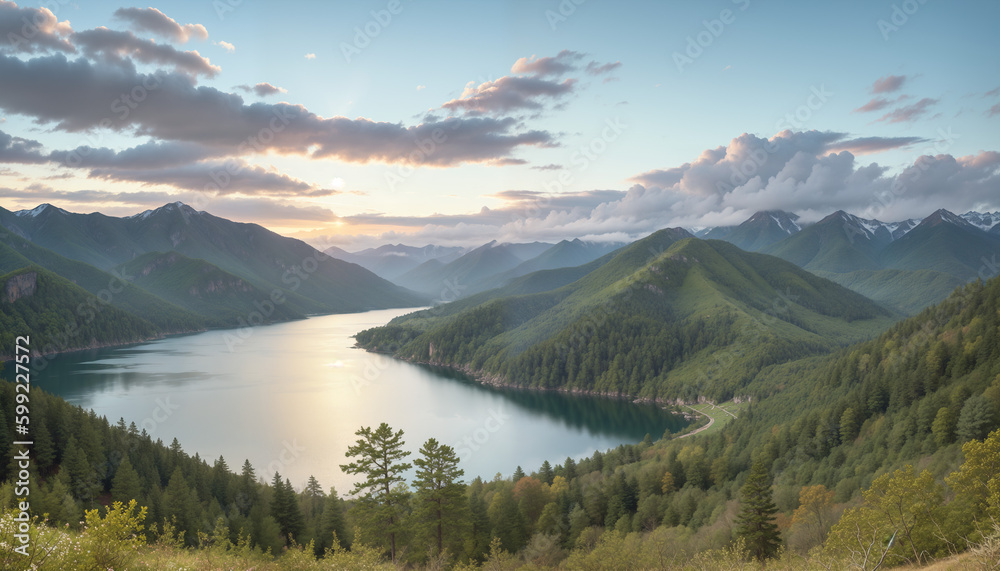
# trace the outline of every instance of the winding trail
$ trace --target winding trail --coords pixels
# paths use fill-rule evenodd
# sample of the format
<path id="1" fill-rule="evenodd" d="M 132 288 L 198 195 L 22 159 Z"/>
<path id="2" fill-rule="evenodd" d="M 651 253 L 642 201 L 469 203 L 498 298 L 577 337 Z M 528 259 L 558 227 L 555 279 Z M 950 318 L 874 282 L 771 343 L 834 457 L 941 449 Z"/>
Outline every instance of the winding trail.
<path id="1" fill-rule="evenodd" d="M 678 437 L 678 439 L 692 436 L 708 429 L 714 424 L 715 420 L 713 417 L 688 405 L 684 405 L 688 408 L 694 411 L 699 414 L 703 415 L 709 418 L 709 423 L 691 432 Z"/>

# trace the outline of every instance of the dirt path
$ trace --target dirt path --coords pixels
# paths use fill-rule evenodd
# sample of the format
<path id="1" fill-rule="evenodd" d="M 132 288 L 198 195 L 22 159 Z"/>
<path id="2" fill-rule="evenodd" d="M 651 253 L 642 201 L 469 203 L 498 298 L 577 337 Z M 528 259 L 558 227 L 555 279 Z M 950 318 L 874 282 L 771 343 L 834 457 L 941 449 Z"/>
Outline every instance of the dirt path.
<path id="1" fill-rule="evenodd" d="M 691 432 L 678 437 L 679 438 L 683 438 L 692 436 L 708 429 L 714 424 L 715 419 L 707 414 L 687 405 L 687 408 L 691 409 L 697 413 L 705 416 L 709 418 L 709 423 Z"/>

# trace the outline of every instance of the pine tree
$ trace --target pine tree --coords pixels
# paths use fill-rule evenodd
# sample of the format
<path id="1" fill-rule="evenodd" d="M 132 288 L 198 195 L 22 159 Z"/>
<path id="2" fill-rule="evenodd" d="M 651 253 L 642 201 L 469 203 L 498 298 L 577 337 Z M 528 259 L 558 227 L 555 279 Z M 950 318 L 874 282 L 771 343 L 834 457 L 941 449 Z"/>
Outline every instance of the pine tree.
<path id="1" fill-rule="evenodd" d="M 356 483 L 351 493 L 358 496 L 363 511 L 362 518 L 375 535 L 384 535 L 388 542 L 388 548 L 392 561 L 396 562 L 397 548 L 397 536 L 400 531 L 401 507 L 405 500 L 405 494 L 398 485 L 405 485 L 404 473 L 412 467 L 409 463 L 401 461 L 411 453 L 403 449 L 403 430 L 395 432 L 384 422 L 375 430 L 365 426 L 354 433 L 360 437 L 346 452 L 346 456 L 357 460 L 339 467 L 347 474 L 364 476 L 364 480 Z"/>
<path id="2" fill-rule="evenodd" d="M 538 474 L 539 478 L 543 483 L 552 485 L 551 484 L 554 476 L 554 472 L 548 460 L 544 460 L 542 464 Z"/>
<path id="3" fill-rule="evenodd" d="M 185 532 L 185 539 L 189 545 L 193 545 L 197 539 L 194 529 L 198 517 L 196 495 L 185 478 L 182 470 L 179 465 L 174 470 L 162 497 L 162 506 L 164 519 L 173 522 L 179 532 Z"/>
<path id="4" fill-rule="evenodd" d="M 242 467 L 241 474 L 236 487 L 236 494 L 234 498 L 235 505 L 241 514 L 248 516 L 252 508 L 258 502 L 258 487 L 256 474 L 250 462 L 247 458 Z"/>
<path id="5" fill-rule="evenodd" d="M 278 524 L 281 532 L 289 543 L 296 538 L 300 539 L 305 526 L 303 516 L 294 491 L 288 479 L 283 481 L 279 473 L 275 472 L 272 482 L 273 493 L 271 503 L 271 515 Z"/>
<path id="6" fill-rule="evenodd" d="M 335 533 L 340 548 L 350 548 L 349 532 L 346 521 L 344 503 L 339 497 L 335 488 L 331 488 L 330 492 L 327 496 L 322 515 L 322 519 L 319 526 L 320 531 L 316 543 L 317 550 L 322 553 L 333 546 L 333 538 Z"/>
<path id="7" fill-rule="evenodd" d="M 130 500 L 134 499 L 139 503 L 145 503 L 141 497 L 141 484 L 138 475 L 132 466 L 127 456 L 118 467 L 115 474 L 112 484 L 111 493 L 113 501 L 120 501 L 127 505 Z"/>
<path id="8" fill-rule="evenodd" d="M 774 504 L 768 470 L 764 463 L 759 460 L 752 465 L 749 476 L 741 491 L 741 510 L 736 520 L 737 526 L 737 537 L 744 539 L 747 548 L 754 559 L 761 561 L 775 556 L 780 545 L 780 535 L 773 519 L 778 510 Z"/>
<path id="9" fill-rule="evenodd" d="M 436 555 L 440 556 L 444 552 L 446 539 L 453 537 L 463 519 L 466 503 L 464 497 L 464 486 L 461 481 L 464 471 L 458 467 L 459 459 L 452 447 L 445 445 L 440 445 L 436 439 L 430 438 L 420 450 L 421 457 L 413 461 L 417 469 L 414 483 L 417 504 L 416 517 L 425 526 L 423 532 L 429 531 L 436 548 Z"/>
<path id="10" fill-rule="evenodd" d="M 229 492 L 228 484 L 230 480 L 231 472 L 224 458 L 220 456 L 213 466 L 210 487 L 212 496 L 215 497 L 222 506 L 227 506 L 231 500 Z"/>
<path id="11" fill-rule="evenodd" d="M 78 446 L 74 437 L 70 435 L 64 456 L 60 473 L 65 473 L 68 479 L 66 483 L 75 498 L 87 505 L 91 505 L 99 490 L 97 475 L 93 467 L 88 460 L 86 454 L 82 448 Z"/>

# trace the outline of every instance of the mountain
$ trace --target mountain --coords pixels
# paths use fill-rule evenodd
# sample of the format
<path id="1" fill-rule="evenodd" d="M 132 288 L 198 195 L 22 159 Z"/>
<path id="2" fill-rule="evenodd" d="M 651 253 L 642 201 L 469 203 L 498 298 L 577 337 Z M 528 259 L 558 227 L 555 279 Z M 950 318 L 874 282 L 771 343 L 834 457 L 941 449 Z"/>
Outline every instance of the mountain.
<path id="1" fill-rule="evenodd" d="M 837 211 L 818 222 L 787 238 L 762 249 L 762 253 L 773 255 L 792 262 L 805 269 L 841 273 L 859 270 L 871 270 L 880 269 L 879 250 L 892 239 L 888 234 L 877 234 L 866 221 L 843 211 Z"/>
<path id="2" fill-rule="evenodd" d="M 728 398 L 764 366 L 828 350 L 834 347 L 871 336 L 892 322 L 890 313 L 860 295 L 778 258 L 743 251 L 724 241 L 695 239 L 683 229 L 666 229 L 621 249 L 609 260 L 571 284 L 550 291 L 496 298 L 444 317 L 433 309 L 397 318 L 387 326 L 358 333 L 358 345 L 373 350 L 388 350 L 405 359 L 464 368 L 494 383 L 650 398 Z"/>
<path id="3" fill-rule="evenodd" d="M 73 350 L 145 341 L 158 335 L 158 331 L 151 323 L 103 302 L 77 285 L 39 266 L 31 265 L 0 276 L 0 361 L 11 357 L 16 336 L 30 336 L 32 353 L 48 354 Z"/>
<path id="4" fill-rule="evenodd" d="M 179 333 L 200 330 L 206 327 L 204 319 L 138 287 L 118 275 L 102 271 L 88 264 L 66 258 L 9 232 L 0 232 L 0 273 L 7 273 L 34 265 L 41 267 L 66 279 L 102 300 L 102 305 L 110 305 L 133 315 L 154 325 L 160 333 Z"/>
<path id="5" fill-rule="evenodd" d="M 269 297 L 269 293 L 258 289 L 244 279 L 229 273 L 203 260 L 189 258 L 177 252 L 162 253 L 150 252 L 116 267 L 115 273 L 148 291 L 176 305 L 203 317 L 210 327 L 243 327 L 249 320 L 250 315 L 256 313 L 263 315 L 263 322 L 285 321 L 304 317 L 281 303 L 274 303 Z"/>
<path id="6" fill-rule="evenodd" d="M 801 228 L 796 222 L 798 215 L 778 210 L 772 211 L 759 211 L 738 226 L 732 227 L 717 227 L 702 232 L 698 237 L 705 239 L 722 239 L 748 251 L 758 251 L 772 244 L 799 232 Z"/>
<path id="7" fill-rule="evenodd" d="M 945 273 L 966 281 L 979 278 L 984 267 L 993 260 L 1000 249 L 1000 236 L 988 233 L 961 217 L 942 209 L 929 216 L 904 236 L 888 245 L 882 253 L 882 263 L 887 268 L 908 270 L 927 269 Z"/>
<path id="8" fill-rule="evenodd" d="M 624 243 L 598 242 L 586 242 L 579 239 L 564 240 L 549 248 L 537 256 L 528 260 L 505 272 L 499 273 L 489 277 L 489 283 L 481 286 L 489 288 L 508 283 L 511 280 L 537 271 L 580 266 L 588 263 L 624 246 Z"/>
<path id="9" fill-rule="evenodd" d="M 982 213 L 971 211 L 961 215 L 962 219 L 982 230 L 995 233 L 1000 233 L 1000 211 Z"/>
<path id="10" fill-rule="evenodd" d="M 269 295 L 276 292 L 286 297 L 290 310 L 301 313 L 347 312 L 378 308 L 416 306 L 427 302 L 423 297 L 399 287 L 354 264 L 328 257 L 302 241 L 281 236 L 255 224 L 237 223 L 202 212 L 178 202 L 126 218 L 116 218 L 97 213 L 76 214 L 45 204 L 33 210 L 14 213 L 0 209 L 0 223 L 14 233 L 66 257 L 85 262 L 106 270 L 150 252 L 178 252 L 190 258 L 202 259 L 247 281 Z"/>
<path id="11" fill-rule="evenodd" d="M 865 295 L 885 306 L 905 314 L 914 314 L 926 306 L 944 299 L 954 287 L 979 276 L 983 267 L 988 267 L 1000 246 L 997 235 L 989 234 L 965 219 L 945 210 L 939 210 L 918 223 L 913 220 L 891 223 L 863 219 L 842 211 L 836 212 L 796 234 L 765 248 L 762 252 L 780 257 Z M 988 216 L 976 215 L 973 219 L 982 222 Z"/>
<path id="12" fill-rule="evenodd" d="M 414 247 L 401 244 L 387 244 L 374 248 L 370 248 L 352 253 L 336 247 L 328 248 L 325 253 L 335 258 L 357 264 L 386 279 L 391 281 L 421 264 L 430 260 L 438 260 L 444 263 L 451 262 L 465 252 L 465 248 L 430 245 L 422 247 Z"/>
<path id="13" fill-rule="evenodd" d="M 437 259 L 429 260 L 398 277 L 395 282 L 405 287 L 438 299 L 453 299 L 502 285 L 496 280 L 496 276 L 514 268 L 526 260 L 533 258 L 552 247 L 551 244 L 536 242 L 525 244 L 499 243 L 492 241 L 464 254 L 451 262 L 445 263 Z"/>

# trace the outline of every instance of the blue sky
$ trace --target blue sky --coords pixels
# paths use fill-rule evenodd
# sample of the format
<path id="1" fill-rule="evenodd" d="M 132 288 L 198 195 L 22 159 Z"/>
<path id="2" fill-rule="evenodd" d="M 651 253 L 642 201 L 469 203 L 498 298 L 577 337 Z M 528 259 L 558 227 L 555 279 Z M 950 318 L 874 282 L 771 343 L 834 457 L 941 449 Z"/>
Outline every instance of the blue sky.
<path id="1" fill-rule="evenodd" d="M 839 208 L 885 221 L 924 216 L 940 206 L 959 210 L 1000 208 L 1000 70 L 997 2 L 765 2 L 754 0 L 699 2 L 512 1 L 508 2 L 284 2 L 279 6 L 232 0 L 174 3 L 151 10 L 111 2 L 59 3 L 0 5 L 0 32 L 18 35 L 25 17 L 45 22 L 40 33 L 0 48 L 0 139 L 0 205 L 13 210 L 50 202 L 68 210 L 127 215 L 179 199 L 227 218 L 253 222 L 315 242 L 354 248 L 385 242 L 477 244 L 493 239 L 632 239 L 667 225 L 699 226 L 740 222 L 758 209 L 783 208 L 812 221 Z M 143 77 L 169 80 L 123 120 L 110 110 L 119 87 Z M 310 112 L 251 153 L 238 142 L 268 125 L 268 113 L 281 108 Z M 425 156 L 411 154 L 437 125 L 456 133 Z M 228 160 L 241 167 L 227 188 L 211 190 Z M 80 147 L 99 149 L 78 162 L 67 158 Z M 248 88 L 263 83 L 282 89 L 262 96 Z M 115 120 L 107 129 L 97 120 L 104 115 Z"/>

